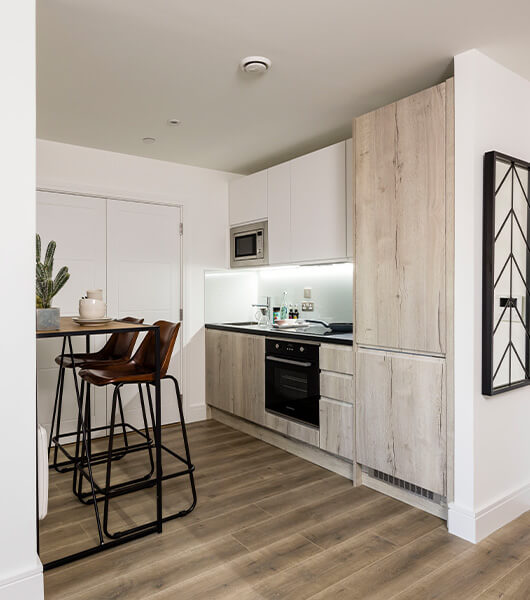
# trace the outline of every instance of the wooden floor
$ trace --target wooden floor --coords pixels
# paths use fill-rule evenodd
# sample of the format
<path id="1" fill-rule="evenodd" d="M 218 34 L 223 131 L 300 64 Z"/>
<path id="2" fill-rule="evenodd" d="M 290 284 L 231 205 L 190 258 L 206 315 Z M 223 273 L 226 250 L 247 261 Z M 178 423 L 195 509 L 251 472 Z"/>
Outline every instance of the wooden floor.
<path id="1" fill-rule="evenodd" d="M 154 535 L 45 573 L 46 600 L 95 600 L 110 599 L 145 600 L 210 600 L 219 598 L 286 600 L 419 599 L 455 600 L 530 599 L 530 512 L 475 546 L 448 534 L 443 521 L 364 487 L 353 488 L 348 480 L 214 421 L 206 421 L 189 426 L 192 454 L 196 467 L 199 505 L 190 516 L 167 524 L 162 535 Z M 44 562 L 94 542 L 95 528 L 91 510 L 72 500 L 70 476 L 53 474 L 50 487 L 50 513 L 42 525 L 41 555 Z M 110 526 L 137 523 L 154 514 L 151 490 L 118 499 Z M 185 480 L 172 480 L 165 487 L 165 506 L 172 510 L 185 506 L 190 497 Z M 138 454 L 119 461 L 121 473 L 129 476 L 147 465 L 145 457 Z M 163 436 L 176 448 L 178 444 L 175 429 L 166 429 Z"/>

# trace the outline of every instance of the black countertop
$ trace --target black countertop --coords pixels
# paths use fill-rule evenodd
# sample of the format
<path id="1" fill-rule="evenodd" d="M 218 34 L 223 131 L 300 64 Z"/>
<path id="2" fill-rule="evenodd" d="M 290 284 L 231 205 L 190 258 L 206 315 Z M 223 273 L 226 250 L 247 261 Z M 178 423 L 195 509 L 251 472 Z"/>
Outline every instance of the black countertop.
<path id="1" fill-rule="evenodd" d="M 304 332 L 299 330 L 285 330 L 261 327 L 255 324 L 214 323 L 205 323 L 206 329 L 213 329 L 273 337 L 290 339 L 305 340 L 324 343 L 345 345 L 349 346 L 353 346 L 353 333 L 325 333 L 326 329 L 320 325 L 312 326 L 308 332 Z"/>

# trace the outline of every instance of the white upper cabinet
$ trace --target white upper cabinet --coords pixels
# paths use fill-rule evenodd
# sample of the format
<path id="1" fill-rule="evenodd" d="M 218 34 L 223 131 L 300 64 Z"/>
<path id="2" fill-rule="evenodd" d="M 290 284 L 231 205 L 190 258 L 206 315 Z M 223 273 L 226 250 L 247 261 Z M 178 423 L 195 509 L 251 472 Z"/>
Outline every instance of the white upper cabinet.
<path id="1" fill-rule="evenodd" d="M 268 230 L 269 264 L 279 264 L 291 262 L 291 168 L 291 163 L 287 162 L 268 169 Z"/>
<path id="2" fill-rule="evenodd" d="M 324 260 L 347 257 L 346 242 L 346 142 L 339 143 L 298 158 L 291 161 L 291 251 L 292 261 Z"/>
<path id="3" fill-rule="evenodd" d="M 281 264 L 342 259 L 353 256 L 352 176 L 353 160 L 351 139 L 350 139 L 245 177 L 234 180 L 229 187 L 230 226 L 268 219 L 269 264 Z"/>
<path id="4" fill-rule="evenodd" d="M 230 225 L 234 225 L 267 219 L 267 170 L 264 170 L 235 180 L 230 183 L 229 194 L 229 213 Z"/>

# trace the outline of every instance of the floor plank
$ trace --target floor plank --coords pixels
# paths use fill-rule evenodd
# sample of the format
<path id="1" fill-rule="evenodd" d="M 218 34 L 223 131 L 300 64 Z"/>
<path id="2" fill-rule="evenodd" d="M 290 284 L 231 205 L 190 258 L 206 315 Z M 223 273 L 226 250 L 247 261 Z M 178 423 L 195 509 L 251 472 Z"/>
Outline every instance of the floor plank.
<path id="1" fill-rule="evenodd" d="M 340 583 L 341 590 L 329 590 L 323 594 L 315 596 L 313 600 L 321 600 L 325 598 L 342 597 L 352 600 L 386 600 L 393 597 L 415 583 L 419 578 L 424 577 L 438 568 L 441 563 L 448 561 L 462 553 L 468 547 L 467 543 L 453 536 L 448 536 L 446 529 L 442 526 L 402 547 L 383 559 L 351 575 Z"/>
<path id="2" fill-rule="evenodd" d="M 400 600 L 471 600 L 484 591 L 530 555 L 530 531 L 528 513 L 490 536 L 481 543 L 471 547 L 455 559 L 442 565 L 431 574 L 425 577 L 395 597 Z"/>
<path id="3" fill-rule="evenodd" d="M 530 597 L 530 558 L 525 559 L 479 596 L 476 598 L 479 600 L 499 600 L 509 598 L 513 600 L 528 600 Z"/>

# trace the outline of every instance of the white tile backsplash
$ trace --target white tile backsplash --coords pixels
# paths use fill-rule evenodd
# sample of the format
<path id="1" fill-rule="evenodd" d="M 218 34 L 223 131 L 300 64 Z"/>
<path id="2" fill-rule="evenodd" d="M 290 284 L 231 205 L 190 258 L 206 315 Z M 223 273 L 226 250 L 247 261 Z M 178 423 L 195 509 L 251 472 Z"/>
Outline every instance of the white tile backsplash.
<path id="1" fill-rule="evenodd" d="M 351 322 L 353 313 L 353 263 L 342 263 L 312 266 L 266 267 L 254 270 L 237 270 L 209 272 L 205 272 L 205 322 L 232 322 L 253 320 L 255 312 L 251 304 L 264 302 L 267 295 L 272 297 L 273 306 L 280 306 L 283 294 L 287 290 L 287 304 L 297 304 L 301 317 L 320 319 L 327 321 Z M 312 288 L 312 296 L 310 301 L 314 303 L 314 312 L 301 313 L 301 305 L 304 300 L 304 288 Z"/>

